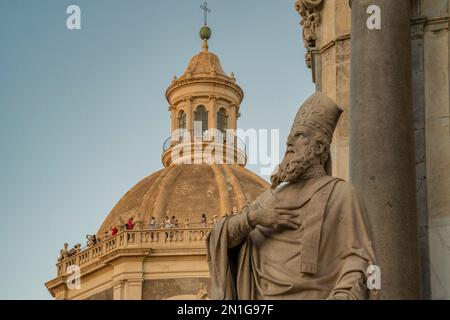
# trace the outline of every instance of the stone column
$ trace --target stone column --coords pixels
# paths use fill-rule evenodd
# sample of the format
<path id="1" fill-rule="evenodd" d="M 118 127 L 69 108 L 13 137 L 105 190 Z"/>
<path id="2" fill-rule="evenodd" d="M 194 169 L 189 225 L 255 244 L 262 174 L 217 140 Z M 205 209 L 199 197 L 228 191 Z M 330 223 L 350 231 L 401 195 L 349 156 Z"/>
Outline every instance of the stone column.
<path id="1" fill-rule="evenodd" d="M 142 300 L 142 289 L 144 281 L 143 276 L 143 257 L 126 257 L 112 263 L 113 269 L 113 300 Z"/>
<path id="2" fill-rule="evenodd" d="M 428 214 L 427 173 L 426 142 L 425 123 L 426 119 L 425 114 L 425 66 L 424 49 L 425 45 L 424 36 L 424 29 L 427 21 L 425 17 L 421 16 L 420 7 L 415 6 L 413 16 L 411 32 L 412 42 L 412 59 L 413 63 L 412 68 L 413 107 L 415 139 L 415 145 L 416 185 L 416 198 L 418 221 L 418 236 L 420 257 L 421 279 L 421 298 L 427 300 L 431 298 L 430 263 L 429 227 Z M 422 1 L 414 1 L 414 5 L 420 5 Z"/>
<path id="3" fill-rule="evenodd" d="M 351 71 L 350 104 L 350 180 L 361 193 L 365 201 L 377 256 L 377 262 L 381 269 L 382 286 L 381 299 L 418 299 L 420 295 L 420 278 L 418 248 L 417 219 L 415 197 L 415 173 L 411 78 L 411 8 L 410 0 L 350 0 L 352 8 Z M 366 12 L 370 5 L 377 5 L 381 10 L 381 29 L 368 30 L 367 21 L 371 14 Z"/>
<path id="4" fill-rule="evenodd" d="M 230 104 L 228 115 L 228 129 L 236 130 L 237 128 L 237 112 L 238 108 L 237 106 L 232 104 L 231 106 Z"/>
<path id="5" fill-rule="evenodd" d="M 176 108 L 172 105 L 169 106 L 169 110 L 171 113 L 171 132 L 172 132 L 178 128 L 178 121 L 177 112 Z"/>
<path id="6" fill-rule="evenodd" d="M 121 280 L 122 281 L 116 281 L 118 282 L 114 283 L 112 288 L 113 290 L 113 300 L 124 300 L 124 295 L 125 281 Z"/>
<path id="7" fill-rule="evenodd" d="M 193 118 L 194 120 L 193 111 L 193 99 L 190 97 L 185 100 L 185 104 L 186 122 L 186 128 L 192 135 L 193 125 Z"/>
<path id="8" fill-rule="evenodd" d="M 212 97 L 209 104 L 207 108 L 208 114 L 208 130 L 209 128 L 208 134 L 208 138 L 211 139 L 214 137 L 214 130 L 212 130 L 217 128 L 217 99 L 213 97 Z"/>

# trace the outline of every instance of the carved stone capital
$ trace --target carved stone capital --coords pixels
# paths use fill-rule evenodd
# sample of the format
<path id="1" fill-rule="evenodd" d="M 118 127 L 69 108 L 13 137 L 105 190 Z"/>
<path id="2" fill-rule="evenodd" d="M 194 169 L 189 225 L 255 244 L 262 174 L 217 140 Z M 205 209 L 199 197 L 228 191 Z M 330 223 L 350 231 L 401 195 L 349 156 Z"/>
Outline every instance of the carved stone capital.
<path id="1" fill-rule="evenodd" d="M 300 26 L 301 25 L 303 29 L 303 37 L 305 48 L 307 49 L 307 53 L 305 58 L 307 65 L 310 69 L 312 65 L 311 60 L 311 51 L 316 45 L 317 36 L 316 33 L 316 26 L 320 24 L 320 10 L 324 0 L 296 0 L 295 7 L 301 18 Z"/>

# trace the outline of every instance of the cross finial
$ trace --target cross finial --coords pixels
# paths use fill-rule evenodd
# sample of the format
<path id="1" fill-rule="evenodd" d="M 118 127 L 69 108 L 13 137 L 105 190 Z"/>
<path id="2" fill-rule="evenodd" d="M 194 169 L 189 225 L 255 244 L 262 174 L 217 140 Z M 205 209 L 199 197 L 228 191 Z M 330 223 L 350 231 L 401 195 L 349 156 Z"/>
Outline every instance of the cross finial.
<path id="1" fill-rule="evenodd" d="M 208 9 L 208 4 L 206 1 L 199 7 L 204 10 L 204 23 L 205 27 L 207 25 L 207 21 L 208 13 L 211 13 L 211 9 L 209 7 Z"/>

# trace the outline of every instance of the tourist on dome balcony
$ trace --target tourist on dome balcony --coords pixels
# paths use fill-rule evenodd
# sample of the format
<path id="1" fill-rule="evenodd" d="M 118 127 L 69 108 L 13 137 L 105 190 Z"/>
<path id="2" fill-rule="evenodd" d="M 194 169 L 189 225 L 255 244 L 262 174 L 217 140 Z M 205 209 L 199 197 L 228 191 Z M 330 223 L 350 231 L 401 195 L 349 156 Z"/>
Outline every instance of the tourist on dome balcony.
<path id="1" fill-rule="evenodd" d="M 172 228 L 176 228 L 177 224 L 177 221 L 175 216 L 172 216 L 171 220 L 170 221 L 170 227 Z"/>
<path id="2" fill-rule="evenodd" d="M 115 226 L 114 225 L 111 229 L 111 236 L 114 237 L 118 232 L 118 228 Z"/>
<path id="3" fill-rule="evenodd" d="M 206 215 L 204 212 L 201 217 L 201 225 L 202 227 L 206 227 L 208 226 L 207 221 Z"/>
<path id="4" fill-rule="evenodd" d="M 157 223 L 155 218 L 153 217 L 152 217 L 149 224 L 149 229 L 156 229 L 156 227 Z"/>
<path id="5" fill-rule="evenodd" d="M 97 240 L 96 235 L 86 235 L 86 239 L 88 240 L 87 242 L 87 246 L 90 247 L 94 246 L 97 242 Z"/>
<path id="6" fill-rule="evenodd" d="M 80 252 L 81 250 L 81 244 L 76 244 L 71 250 L 70 248 L 69 255 L 70 256 L 72 256 Z"/>
<path id="7" fill-rule="evenodd" d="M 133 230 L 135 225 L 134 220 L 133 222 L 133 217 L 129 218 L 129 219 L 126 225 L 126 229 L 129 230 Z"/>
<path id="8" fill-rule="evenodd" d="M 165 218 L 165 222 L 164 227 L 167 228 L 171 228 L 171 220 L 167 215 Z"/>

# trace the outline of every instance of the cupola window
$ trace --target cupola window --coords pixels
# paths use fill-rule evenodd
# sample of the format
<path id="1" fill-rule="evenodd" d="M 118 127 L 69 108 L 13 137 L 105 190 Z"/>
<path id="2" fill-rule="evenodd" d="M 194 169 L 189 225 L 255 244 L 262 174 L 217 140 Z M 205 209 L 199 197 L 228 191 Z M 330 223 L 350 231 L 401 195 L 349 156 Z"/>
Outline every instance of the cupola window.
<path id="1" fill-rule="evenodd" d="M 181 111 L 179 115 L 179 129 L 186 129 L 186 113 L 183 111 Z"/>
<path id="2" fill-rule="evenodd" d="M 225 137 L 228 124 L 227 121 L 227 116 L 225 108 L 221 108 L 218 113 L 217 116 L 217 128 L 223 135 L 223 137 Z"/>
<path id="3" fill-rule="evenodd" d="M 195 121 L 197 122 L 201 122 L 202 124 L 202 133 L 203 133 L 207 132 L 208 128 L 208 113 L 205 108 L 204 106 L 198 106 L 195 112 Z"/>

